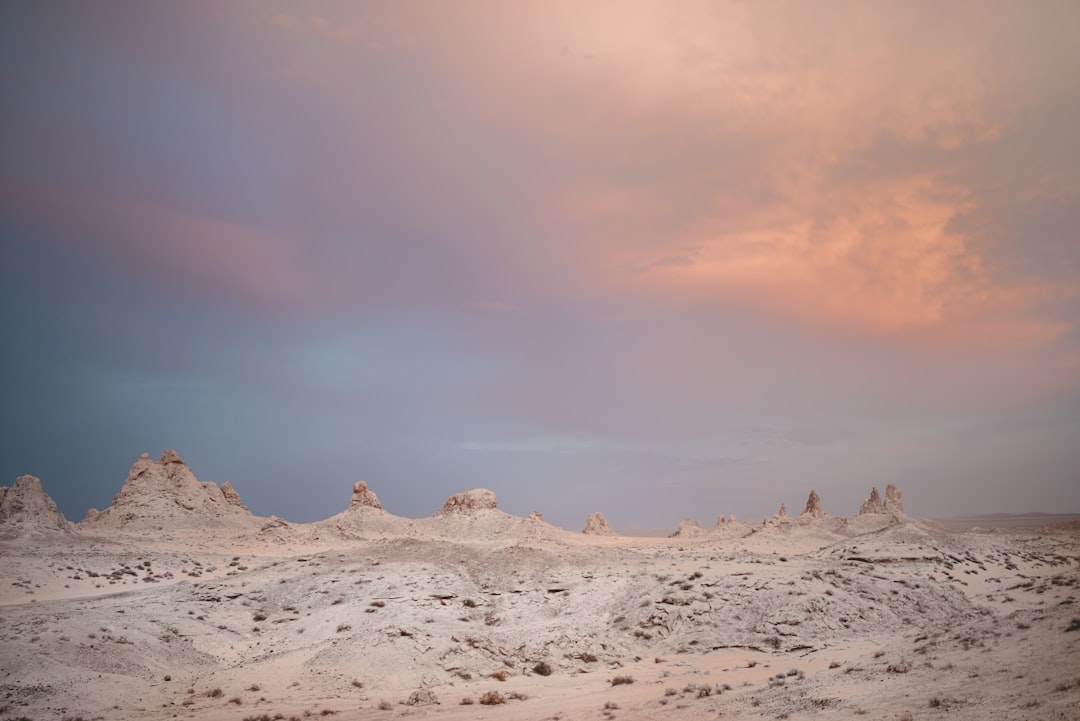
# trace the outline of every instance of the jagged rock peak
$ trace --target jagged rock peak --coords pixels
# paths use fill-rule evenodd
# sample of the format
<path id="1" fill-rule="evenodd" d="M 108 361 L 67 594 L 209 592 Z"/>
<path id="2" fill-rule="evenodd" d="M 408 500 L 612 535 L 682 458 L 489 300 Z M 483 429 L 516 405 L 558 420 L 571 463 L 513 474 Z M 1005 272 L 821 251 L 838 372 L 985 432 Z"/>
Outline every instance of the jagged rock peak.
<path id="1" fill-rule="evenodd" d="M 900 491 L 894 484 L 887 484 L 885 494 L 884 507 L 886 511 L 899 515 L 904 515 L 905 513 Z"/>
<path id="2" fill-rule="evenodd" d="M 699 521 L 687 517 L 682 521 L 677 529 L 669 535 L 669 538 L 684 537 L 694 537 L 703 535 L 704 531 Z"/>
<path id="3" fill-rule="evenodd" d="M 175 450 L 171 449 L 167 449 L 163 453 L 159 461 L 158 460 L 159 465 L 176 464 L 187 465 Z M 148 454 L 143 454 L 140 458 L 144 457 L 149 458 Z"/>
<path id="4" fill-rule="evenodd" d="M 199 527 L 229 525 L 246 525 L 253 520 L 236 489 L 226 481 L 220 488 L 216 483 L 199 481 L 177 452 L 171 449 L 165 451 L 156 463 L 144 452 L 133 464 L 124 483 L 108 508 L 100 512 L 90 508 L 83 523 L 112 527 L 166 529 L 182 527 Z"/>
<path id="5" fill-rule="evenodd" d="M 71 530 L 71 524 L 58 510 L 54 501 L 44 491 L 39 478 L 29 475 L 24 475 L 17 478 L 11 487 L 0 487 L 0 526 L 30 529 Z"/>
<path id="6" fill-rule="evenodd" d="M 869 497 L 861 504 L 858 515 L 881 514 L 887 512 L 876 487 L 873 487 Z"/>
<path id="7" fill-rule="evenodd" d="M 582 533 L 590 535 L 597 535 L 610 536 L 615 534 L 606 519 L 601 512 L 595 512 L 587 516 L 585 528 L 583 529 Z"/>
<path id="8" fill-rule="evenodd" d="M 826 515 L 822 507 L 820 499 L 816 491 L 812 489 L 809 494 L 805 507 L 800 517 L 812 518 L 817 519 L 822 518 Z"/>
<path id="9" fill-rule="evenodd" d="M 365 481 L 359 481 L 353 484 L 349 509 L 366 508 L 383 509 L 376 495 L 368 486 Z"/>
<path id="10" fill-rule="evenodd" d="M 443 514 L 467 512 L 473 512 L 481 510 L 492 510 L 497 508 L 497 501 L 495 493 L 486 489 L 476 489 L 453 495 L 449 497 L 442 508 L 438 513 Z"/>

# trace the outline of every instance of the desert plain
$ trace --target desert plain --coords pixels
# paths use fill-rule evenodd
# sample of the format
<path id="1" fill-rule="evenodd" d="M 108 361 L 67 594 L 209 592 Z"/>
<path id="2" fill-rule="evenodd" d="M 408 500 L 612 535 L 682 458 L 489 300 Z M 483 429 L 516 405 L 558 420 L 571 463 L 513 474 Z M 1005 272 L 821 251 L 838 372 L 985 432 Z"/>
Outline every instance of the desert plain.
<path id="1" fill-rule="evenodd" d="M 145 455 L 136 461 L 111 506 L 74 525 L 62 517 L 36 477 L 24 476 L 0 492 L 0 720 L 29 719 L 396 719 L 598 719 L 1079 719 L 1080 704 L 1080 523 L 1066 516 L 991 525 L 934 523 L 907 517 L 898 489 L 874 490 L 861 508 L 840 516 L 812 492 L 801 514 L 780 513 L 752 524 L 722 517 L 715 526 L 688 520 L 665 537 L 617 535 L 599 513 L 588 516 L 584 533 L 552 527 L 538 512 L 522 518 L 500 511 L 494 493 L 480 489 L 456 494 L 431 518 L 410 519 L 389 514 L 364 482 L 342 490 L 346 509 L 323 522 L 297 523 L 251 515 L 232 486 L 200 482 L 175 451 L 156 461 Z"/>

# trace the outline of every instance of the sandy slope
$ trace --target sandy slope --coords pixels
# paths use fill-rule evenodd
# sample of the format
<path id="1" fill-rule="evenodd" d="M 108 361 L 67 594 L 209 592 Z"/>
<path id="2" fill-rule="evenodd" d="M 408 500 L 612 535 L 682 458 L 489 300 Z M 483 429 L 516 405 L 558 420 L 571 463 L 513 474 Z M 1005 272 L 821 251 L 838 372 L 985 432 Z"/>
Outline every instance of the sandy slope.
<path id="1" fill-rule="evenodd" d="M 1075 719 L 1080 702 L 1080 635 L 1079 624 L 1080 540 L 1071 534 L 953 534 L 932 525 L 867 517 L 784 524 L 745 536 L 660 539 L 584 536 L 491 509 L 412 520 L 364 507 L 317 524 L 171 530 L 162 536 L 107 527 L 25 535 L 0 542 L 0 718 L 204 719 L 287 718 L 334 711 L 337 718 L 696 719 L 700 718 Z M 480 705 L 487 692 L 501 693 L 505 705 Z M 634 682 L 611 685 L 621 675 Z"/>

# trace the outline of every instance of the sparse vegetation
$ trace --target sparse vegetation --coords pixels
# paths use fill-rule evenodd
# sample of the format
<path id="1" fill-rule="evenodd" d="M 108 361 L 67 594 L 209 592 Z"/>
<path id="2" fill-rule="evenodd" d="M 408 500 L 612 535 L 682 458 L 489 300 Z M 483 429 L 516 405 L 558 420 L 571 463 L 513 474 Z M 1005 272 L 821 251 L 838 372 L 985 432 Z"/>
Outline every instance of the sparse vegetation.
<path id="1" fill-rule="evenodd" d="M 610 681 L 610 685 L 614 686 L 630 684 L 634 683 L 634 678 L 629 675 L 621 675 L 613 677 Z"/>
<path id="2" fill-rule="evenodd" d="M 489 691 L 480 696 L 479 703 L 483 705 L 497 705 L 506 703 L 506 699 L 502 694 L 497 691 Z"/>

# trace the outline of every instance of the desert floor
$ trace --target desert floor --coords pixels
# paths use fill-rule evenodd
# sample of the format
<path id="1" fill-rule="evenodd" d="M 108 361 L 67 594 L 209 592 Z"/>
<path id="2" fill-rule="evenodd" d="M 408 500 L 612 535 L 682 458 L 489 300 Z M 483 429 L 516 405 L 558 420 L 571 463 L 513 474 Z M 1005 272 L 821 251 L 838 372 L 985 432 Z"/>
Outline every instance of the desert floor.
<path id="1" fill-rule="evenodd" d="M 403 534 L 352 527 L 234 531 L 37 533 L 0 540 L 0 719 L 289 719 L 294 717 L 480 719 L 1080 719 L 1080 535 L 1076 531 L 957 533 L 931 523 L 909 522 L 861 527 L 857 518 L 830 526 L 787 523 L 738 538 L 711 533 L 695 538 L 597 537 L 565 532 L 532 519 L 465 519 L 444 527 L 412 526 Z"/>

